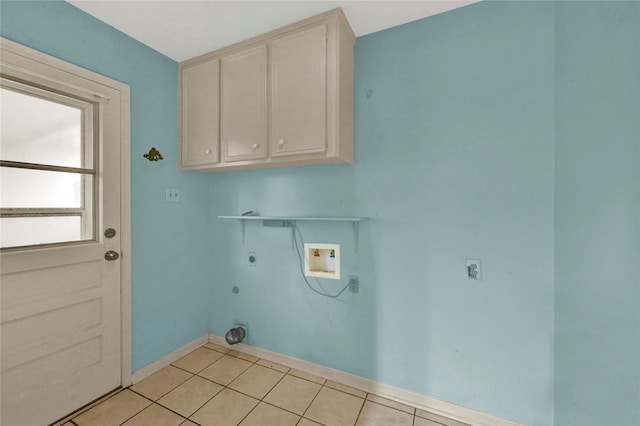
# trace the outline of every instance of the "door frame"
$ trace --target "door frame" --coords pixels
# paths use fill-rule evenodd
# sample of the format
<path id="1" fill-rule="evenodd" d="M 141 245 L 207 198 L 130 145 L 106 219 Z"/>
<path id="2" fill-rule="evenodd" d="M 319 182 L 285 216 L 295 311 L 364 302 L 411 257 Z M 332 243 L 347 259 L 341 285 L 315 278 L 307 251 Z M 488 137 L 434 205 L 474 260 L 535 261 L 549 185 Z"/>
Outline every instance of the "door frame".
<path id="1" fill-rule="evenodd" d="M 131 184 L 130 139 L 130 87 L 126 84 L 107 77 L 4 38 L 0 37 L 1 51 L 8 51 L 43 64 L 99 83 L 114 89 L 120 92 L 120 112 L 121 116 L 120 139 L 120 150 L 121 154 L 120 163 L 120 234 L 121 240 L 120 275 L 120 302 L 121 362 L 120 383 L 123 388 L 132 385 L 132 349 L 131 316 Z M 35 75 L 40 75 L 36 72 L 31 73 Z"/>

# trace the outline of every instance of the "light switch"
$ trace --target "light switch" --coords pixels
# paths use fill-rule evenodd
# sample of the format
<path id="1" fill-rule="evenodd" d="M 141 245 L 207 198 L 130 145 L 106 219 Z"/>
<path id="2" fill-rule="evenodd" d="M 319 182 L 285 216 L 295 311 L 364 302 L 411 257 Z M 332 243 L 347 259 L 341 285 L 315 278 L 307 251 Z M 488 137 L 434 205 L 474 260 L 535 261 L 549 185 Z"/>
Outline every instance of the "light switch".
<path id="1" fill-rule="evenodd" d="M 166 196 L 165 201 L 168 202 L 179 202 L 180 200 L 180 190 L 176 188 L 166 188 Z"/>

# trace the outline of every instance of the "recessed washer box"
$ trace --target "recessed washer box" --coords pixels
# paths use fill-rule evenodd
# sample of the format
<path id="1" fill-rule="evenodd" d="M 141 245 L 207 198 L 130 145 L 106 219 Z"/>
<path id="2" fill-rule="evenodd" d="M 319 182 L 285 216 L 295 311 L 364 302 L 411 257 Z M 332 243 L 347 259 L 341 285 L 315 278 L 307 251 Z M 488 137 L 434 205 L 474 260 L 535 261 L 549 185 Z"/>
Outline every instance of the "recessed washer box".
<path id="1" fill-rule="evenodd" d="M 340 280 L 340 244 L 309 243 L 304 243 L 305 271 L 305 276 Z"/>

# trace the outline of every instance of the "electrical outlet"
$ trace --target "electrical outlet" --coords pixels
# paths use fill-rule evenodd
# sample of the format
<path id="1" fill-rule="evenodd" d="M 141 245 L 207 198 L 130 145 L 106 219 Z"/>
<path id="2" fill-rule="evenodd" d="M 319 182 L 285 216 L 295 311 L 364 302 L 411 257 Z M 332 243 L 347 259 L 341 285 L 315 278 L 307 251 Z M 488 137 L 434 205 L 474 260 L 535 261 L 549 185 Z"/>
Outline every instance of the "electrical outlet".
<path id="1" fill-rule="evenodd" d="M 358 293 L 359 291 L 359 277 L 355 276 L 350 276 L 349 279 L 349 290 L 354 293 Z"/>
<path id="2" fill-rule="evenodd" d="M 165 201 L 168 202 L 172 202 L 176 203 L 180 201 L 180 190 L 176 188 L 166 188 L 166 196 Z"/>
<path id="3" fill-rule="evenodd" d="M 479 259 L 466 259 L 467 275 L 468 279 L 481 280 L 482 278 L 481 263 Z"/>

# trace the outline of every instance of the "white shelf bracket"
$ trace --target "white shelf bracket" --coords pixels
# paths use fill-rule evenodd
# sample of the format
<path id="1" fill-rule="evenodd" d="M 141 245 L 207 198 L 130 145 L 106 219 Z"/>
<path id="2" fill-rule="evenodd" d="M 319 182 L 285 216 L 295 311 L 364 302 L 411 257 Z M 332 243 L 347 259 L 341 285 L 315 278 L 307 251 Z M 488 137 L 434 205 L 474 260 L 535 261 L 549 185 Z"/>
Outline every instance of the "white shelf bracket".
<path id="1" fill-rule="evenodd" d="M 242 246 L 245 242 L 245 229 L 247 220 L 262 220 L 264 226 L 277 227 L 291 227 L 291 232 L 292 248 L 294 248 L 296 239 L 295 228 L 298 221 L 351 222 L 355 244 L 355 250 L 358 251 L 359 245 L 359 234 L 360 222 L 366 220 L 366 217 L 328 217 L 298 216 L 294 217 L 290 216 L 252 216 L 217 216 L 221 219 L 236 219 L 240 221 L 241 226 Z"/>
<path id="2" fill-rule="evenodd" d="M 354 238 L 355 242 L 355 251 L 358 252 L 359 246 L 359 228 L 360 222 L 352 222 Z"/>

